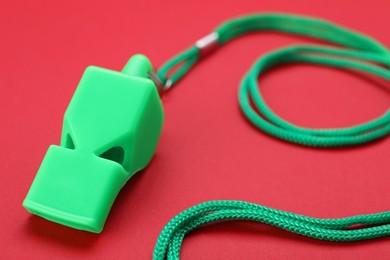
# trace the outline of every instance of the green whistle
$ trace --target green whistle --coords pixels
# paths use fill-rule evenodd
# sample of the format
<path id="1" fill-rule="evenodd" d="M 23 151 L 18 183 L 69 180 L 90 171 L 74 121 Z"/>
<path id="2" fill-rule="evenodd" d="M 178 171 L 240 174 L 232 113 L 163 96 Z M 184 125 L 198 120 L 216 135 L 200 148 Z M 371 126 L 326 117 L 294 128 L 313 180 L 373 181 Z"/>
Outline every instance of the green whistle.
<path id="1" fill-rule="evenodd" d="M 163 121 L 163 109 L 155 84 L 147 75 L 152 71 L 152 67 L 148 59 L 142 55 L 135 55 L 129 61 L 123 70 L 119 72 L 92 66 L 86 69 L 83 76 L 65 113 L 64 117 L 61 141 L 61 146 L 50 146 L 28 193 L 23 203 L 24 207 L 30 212 L 49 220 L 74 228 L 97 233 L 101 232 L 112 205 L 117 195 L 128 179 L 148 165 L 155 151 L 161 133 Z"/>

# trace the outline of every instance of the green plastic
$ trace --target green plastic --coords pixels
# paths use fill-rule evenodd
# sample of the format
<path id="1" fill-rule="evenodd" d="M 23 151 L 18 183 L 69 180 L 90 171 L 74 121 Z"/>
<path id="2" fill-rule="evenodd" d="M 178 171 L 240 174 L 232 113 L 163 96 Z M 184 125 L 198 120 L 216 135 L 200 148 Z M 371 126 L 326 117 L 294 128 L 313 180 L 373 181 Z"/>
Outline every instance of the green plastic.
<path id="1" fill-rule="evenodd" d="M 112 205 L 120 190 L 129 178 L 148 165 L 154 153 L 161 133 L 163 121 L 163 109 L 155 84 L 147 77 L 152 68 L 148 59 L 142 55 L 135 55 L 129 61 L 121 73 L 93 66 L 87 68 L 69 105 L 64 117 L 61 146 L 50 146 L 23 204 L 27 210 L 46 219 L 78 229 L 99 233 L 101 232 Z"/>

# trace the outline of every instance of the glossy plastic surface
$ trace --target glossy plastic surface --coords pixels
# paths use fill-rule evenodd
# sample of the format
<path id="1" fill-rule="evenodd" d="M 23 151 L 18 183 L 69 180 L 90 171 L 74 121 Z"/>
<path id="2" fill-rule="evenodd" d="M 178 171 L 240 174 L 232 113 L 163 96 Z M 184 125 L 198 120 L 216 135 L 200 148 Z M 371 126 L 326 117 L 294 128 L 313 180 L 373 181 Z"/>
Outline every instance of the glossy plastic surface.
<path id="1" fill-rule="evenodd" d="M 23 203 L 24 207 L 32 213 L 53 221 L 75 228 L 99 233 L 102 229 L 112 205 L 120 189 L 133 174 L 142 169 L 149 163 L 155 151 L 161 132 L 163 120 L 163 109 L 155 85 L 147 76 L 152 67 L 145 56 L 136 55 L 128 62 L 122 73 L 96 67 L 87 68 L 71 101 L 64 117 L 61 146 L 51 146 L 48 150 L 29 192 Z"/>
<path id="2" fill-rule="evenodd" d="M 283 46 L 302 42 L 318 44 L 318 41 L 268 32 L 260 34 L 253 33 L 235 41 L 205 59 L 162 99 L 164 107 L 164 128 L 155 155 L 148 167 L 131 178 L 117 196 L 101 235 L 58 225 L 29 213 L 21 205 L 30 187 L 49 145 L 59 143 L 63 115 L 86 66 L 92 64 L 120 70 L 134 51 L 146 54 L 157 68 L 173 55 L 208 33 L 221 22 L 242 14 L 263 11 L 279 11 L 321 17 L 371 35 L 390 47 L 388 0 L 361 1 L 319 0 L 286 1 L 201 1 L 38 1 L 2 1 L 0 10 L 2 22 L 0 96 L 1 139 L 0 164 L 2 175 L 0 190 L 2 200 L 0 248 L 0 259 L 49 259 L 62 260 L 151 259 L 156 240 L 162 229 L 170 219 L 186 208 L 211 199 L 238 199 L 316 217 L 332 218 L 388 210 L 389 204 L 390 138 L 354 148 L 317 149 L 298 146 L 271 137 L 253 128 L 240 111 L 237 99 L 238 86 L 242 77 L 258 56 Z M 259 81 L 261 91 L 269 106 L 279 115 L 294 123 L 308 127 L 344 127 L 364 122 L 383 114 L 390 105 L 389 84 L 340 70 L 299 64 L 279 67 L 269 71 Z M 390 259 L 390 238 L 343 244 L 319 241 L 257 223 L 230 222 L 205 227 L 192 233 L 184 242 L 182 259 L 287 259 L 291 260 L 368 259 Z"/>

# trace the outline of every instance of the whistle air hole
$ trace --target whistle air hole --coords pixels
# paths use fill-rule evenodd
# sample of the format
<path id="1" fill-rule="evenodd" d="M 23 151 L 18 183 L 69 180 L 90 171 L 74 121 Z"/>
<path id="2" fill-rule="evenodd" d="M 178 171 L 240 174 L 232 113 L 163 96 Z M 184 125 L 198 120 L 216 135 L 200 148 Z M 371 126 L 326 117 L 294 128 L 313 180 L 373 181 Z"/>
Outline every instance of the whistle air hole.
<path id="1" fill-rule="evenodd" d="M 122 165 L 124 160 L 124 150 L 122 147 L 116 146 L 117 147 L 113 147 L 107 150 L 98 156 L 105 159 L 110 160 Z"/>
<path id="2" fill-rule="evenodd" d="M 74 150 L 75 149 L 75 145 L 74 144 L 73 139 L 70 134 L 68 134 L 66 135 L 65 146 L 66 148 Z"/>

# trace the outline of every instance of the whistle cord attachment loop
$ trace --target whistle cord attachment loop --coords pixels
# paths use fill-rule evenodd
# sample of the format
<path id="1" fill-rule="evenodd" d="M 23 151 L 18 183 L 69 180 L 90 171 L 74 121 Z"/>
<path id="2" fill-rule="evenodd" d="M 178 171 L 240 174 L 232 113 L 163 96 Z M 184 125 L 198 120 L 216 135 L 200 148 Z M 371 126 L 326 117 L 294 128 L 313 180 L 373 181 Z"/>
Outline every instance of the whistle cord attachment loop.
<path id="1" fill-rule="evenodd" d="M 161 67 L 157 74 L 163 84 L 170 83 L 164 90 L 168 90 L 180 80 L 204 55 L 210 53 L 210 49 L 214 49 L 247 32 L 262 31 L 267 31 L 271 30 L 291 34 L 311 37 L 340 45 L 347 48 L 328 47 L 317 45 L 298 45 L 282 49 L 269 53 L 257 60 L 243 79 L 239 91 L 239 103 L 244 114 L 251 123 L 261 130 L 273 136 L 292 142 L 304 145 L 322 147 L 350 146 L 365 143 L 382 137 L 390 133 L 390 112 L 386 111 L 382 116 L 366 123 L 347 128 L 333 129 L 315 129 L 301 127 L 288 122 L 276 115 L 266 103 L 259 90 L 257 80 L 258 76 L 274 66 L 281 64 L 302 62 L 371 73 L 388 80 L 390 79 L 390 51 L 374 39 L 323 20 L 305 17 L 282 14 L 263 14 L 247 16 L 226 22 L 216 29 L 214 33 L 210 34 L 198 41 L 195 45 L 176 56 Z M 249 104 L 252 99 L 255 108 L 260 112 L 260 114 Z"/>
<path id="2" fill-rule="evenodd" d="M 162 66 L 157 72 L 157 76 L 164 86 L 164 92 L 174 85 L 204 56 L 214 49 L 247 32 L 265 31 L 269 30 L 315 38 L 339 45 L 345 48 L 326 47 L 317 45 L 298 45 L 282 49 L 269 53 L 257 60 L 243 79 L 239 91 L 239 103 L 244 114 L 257 128 L 269 134 L 282 139 L 299 144 L 317 147 L 326 147 L 345 146 L 362 144 L 386 136 L 390 131 L 390 111 L 386 111 L 382 116 L 373 120 L 353 127 L 334 129 L 313 129 L 300 127 L 286 121 L 275 114 L 267 105 L 258 88 L 257 79 L 260 74 L 274 66 L 281 64 L 302 62 L 366 72 L 390 80 L 390 51 L 375 40 L 367 36 L 326 21 L 313 18 L 283 14 L 274 14 L 270 13 L 246 16 L 226 22 L 219 27 L 211 34 L 203 38 L 193 46 L 174 57 Z M 345 242 L 371 239 L 390 235 L 390 212 L 354 216 L 345 218 L 328 219 L 312 218 L 241 201 L 209 201 L 195 206 L 186 210 L 175 217 L 165 226 L 160 235 L 154 249 L 153 259 L 157 260 L 166 259 L 179 259 L 181 245 L 185 235 L 194 229 L 202 225 L 219 221 L 236 220 L 250 220 L 272 225 L 293 232 L 310 237 L 323 240 Z M 249 104 L 251 100 L 261 115 Z"/>

